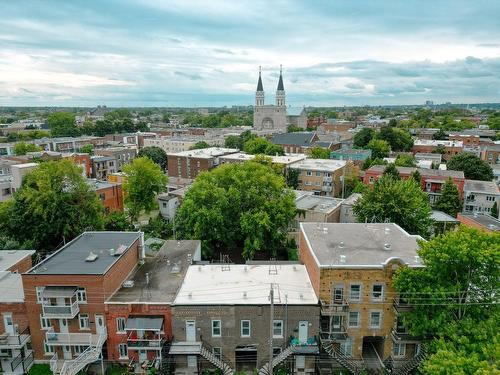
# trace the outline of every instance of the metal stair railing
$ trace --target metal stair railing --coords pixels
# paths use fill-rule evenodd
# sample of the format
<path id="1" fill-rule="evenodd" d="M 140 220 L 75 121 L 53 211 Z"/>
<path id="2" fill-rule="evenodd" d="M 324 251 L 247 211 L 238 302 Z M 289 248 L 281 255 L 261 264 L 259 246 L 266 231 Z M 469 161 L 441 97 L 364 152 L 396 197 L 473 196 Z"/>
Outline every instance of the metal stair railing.
<path id="1" fill-rule="evenodd" d="M 421 345 L 420 352 L 403 365 L 400 367 L 394 369 L 393 372 L 394 375 L 407 375 L 413 370 L 418 367 L 421 363 L 427 356 L 427 351 L 424 345 Z"/>
<path id="2" fill-rule="evenodd" d="M 98 360 L 102 350 L 102 347 L 107 338 L 107 330 L 105 327 L 104 331 L 99 334 L 98 339 L 95 345 L 91 345 L 80 354 L 77 358 L 70 360 L 64 361 L 63 365 L 59 373 L 61 375 L 75 375 L 87 365 L 94 362 Z"/>
<path id="3" fill-rule="evenodd" d="M 335 348 L 334 343 L 329 343 L 323 346 L 324 351 L 338 362 L 354 375 L 358 375 L 363 369 L 363 365 L 362 367 L 351 358 L 341 353 L 339 349 Z"/>
<path id="4" fill-rule="evenodd" d="M 202 339 L 201 346 L 200 355 L 222 371 L 224 375 L 234 375 L 234 371 L 230 364 L 231 362 L 221 353 L 219 359 L 213 352 L 213 348 L 210 344 L 203 340 Z"/>

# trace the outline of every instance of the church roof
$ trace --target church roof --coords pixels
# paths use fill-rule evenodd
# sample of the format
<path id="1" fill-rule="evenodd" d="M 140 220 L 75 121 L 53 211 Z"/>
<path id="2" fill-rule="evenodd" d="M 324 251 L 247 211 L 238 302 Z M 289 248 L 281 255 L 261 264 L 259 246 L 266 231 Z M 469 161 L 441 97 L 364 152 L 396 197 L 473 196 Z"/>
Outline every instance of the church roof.
<path id="1" fill-rule="evenodd" d="M 283 81 L 281 67 L 280 69 L 280 73 L 278 85 L 277 90 L 282 90 L 282 91 L 284 90 L 284 86 Z"/>
<path id="2" fill-rule="evenodd" d="M 259 76 L 258 80 L 257 91 L 264 91 L 263 88 L 263 86 L 261 77 L 261 73 L 259 70 Z"/>

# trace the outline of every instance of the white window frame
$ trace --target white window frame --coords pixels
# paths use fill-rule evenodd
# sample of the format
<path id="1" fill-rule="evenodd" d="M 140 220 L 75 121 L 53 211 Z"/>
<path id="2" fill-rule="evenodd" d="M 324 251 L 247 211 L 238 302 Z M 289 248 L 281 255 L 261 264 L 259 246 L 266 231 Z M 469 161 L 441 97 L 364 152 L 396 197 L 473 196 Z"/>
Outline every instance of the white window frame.
<path id="1" fill-rule="evenodd" d="M 406 354 L 406 343 L 398 343 L 394 342 L 393 345 L 393 355 L 396 357 L 404 357 Z"/>
<path id="2" fill-rule="evenodd" d="M 51 323 L 50 318 L 42 317 L 44 316 L 40 315 L 40 324 L 41 330 L 48 330 L 52 327 Z"/>
<path id="3" fill-rule="evenodd" d="M 379 329 L 382 325 L 382 321 L 383 317 L 382 315 L 382 311 L 378 310 L 370 310 L 369 315 L 369 328 L 374 329 Z M 374 325 L 373 323 L 372 316 L 374 314 L 379 314 L 379 318 L 378 325 Z"/>
<path id="4" fill-rule="evenodd" d="M 36 295 L 37 303 L 42 303 L 43 301 L 42 292 L 43 294 L 44 287 L 41 287 L 39 286 L 35 288 L 36 290 Z"/>
<path id="5" fill-rule="evenodd" d="M 273 338 L 283 338 L 283 320 L 273 320 Z M 280 333 L 278 334 L 276 333 L 276 329 L 280 329 Z"/>
<path id="6" fill-rule="evenodd" d="M 90 319 L 88 314 L 79 314 L 78 319 L 79 325 L 79 329 L 82 330 L 90 330 Z M 83 322 L 84 324 L 81 323 Z"/>
<path id="7" fill-rule="evenodd" d="M 77 300 L 79 304 L 85 304 L 87 303 L 87 299 L 86 290 L 84 287 L 78 287 L 77 292 Z"/>
<path id="8" fill-rule="evenodd" d="M 211 325 L 212 337 L 221 337 L 222 335 L 222 323 L 220 319 L 215 319 L 211 321 Z M 217 334 L 216 331 L 218 329 L 219 332 Z M 218 323 L 218 328 L 216 325 L 216 323 Z"/>
<path id="9" fill-rule="evenodd" d="M 359 328 L 360 326 L 360 312 L 358 311 L 349 311 L 348 320 L 348 327 L 351 328 Z M 354 312 L 357 316 L 356 323 L 356 325 L 352 325 L 351 318 L 351 314 L 353 314 Z"/>
<path id="10" fill-rule="evenodd" d="M 352 302 L 361 302 L 362 298 L 362 284 L 360 283 L 351 283 L 349 289 L 349 301 Z M 352 287 L 354 286 L 358 286 L 359 288 L 359 293 L 357 298 L 353 298 L 352 291 Z"/>
<path id="11" fill-rule="evenodd" d="M 306 176 L 312 176 L 312 171 L 306 171 Z"/>
<path id="12" fill-rule="evenodd" d="M 44 350 L 44 354 L 46 355 L 50 355 L 54 354 L 54 348 L 53 346 L 48 344 L 46 340 L 43 341 Z"/>
<path id="13" fill-rule="evenodd" d="M 119 359 L 128 359 L 128 348 L 126 343 L 121 343 L 119 344 L 118 345 L 118 349 Z M 124 356 L 122 356 L 122 348 L 124 348 L 124 352 L 127 354 Z"/>
<path id="14" fill-rule="evenodd" d="M 249 320 L 241 320 L 240 325 L 240 334 L 242 338 L 247 338 L 251 337 L 251 321 Z M 248 327 L 246 328 L 243 327 L 244 323 L 248 323 Z M 244 334 L 244 329 L 248 329 L 248 334 Z"/>
<path id="15" fill-rule="evenodd" d="M 373 285 L 372 283 L 371 294 L 371 301 L 374 302 L 382 302 L 384 298 L 384 284 L 380 283 L 374 283 Z M 377 286 L 379 286 L 381 287 L 380 296 L 375 298 L 374 293 L 380 293 L 378 292 L 374 292 L 374 288 Z"/>
<path id="16" fill-rule="evenodd" d="M 348 339 L 344 341 L 341 341 L 340 344 L 340 353 L 344 355 L 345 356 L 350 357 L 352 356 L 353 344 L 352 339 Z"/>
<path id="17" fill-rule="evenodd" d="M 126 333 L 125 329 L 126 327 L 126 318 L 122 317 L 117 317 L 116 320 L 117 333 Z M 122 320 L 123 322 L 123 330 L 120 329 L 120 327 Z"/>
<path id="18" fill-rule="evenodd" d="M 222 348 L 220 347 L 213 347 L 212 350 L 213 355 L 220 360 L 221 360 L 222 356 Z"/>

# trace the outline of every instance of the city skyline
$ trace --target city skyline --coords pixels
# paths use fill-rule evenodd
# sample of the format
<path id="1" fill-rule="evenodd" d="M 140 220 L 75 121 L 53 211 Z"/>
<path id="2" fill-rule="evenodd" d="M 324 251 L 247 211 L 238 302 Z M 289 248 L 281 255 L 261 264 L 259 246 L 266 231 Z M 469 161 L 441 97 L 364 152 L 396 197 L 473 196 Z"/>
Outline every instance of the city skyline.
<path id="1" fill-rule="evenodd" d="M 262 66 L 266 102 L 273 103 L 281 63 L 288 104 L 295 106 L 321 106 L 421 104 L 427 100 L 436 102 L 496 102 L 500 96 L 500 25 L 495 17 L 500 11 L 500 3 L 491 2 L 440 1 L 427 4 L 415 1 L 400 3 L 390 2 L 311 2 L 279 1 L 271 5 L 264 1 L 240 2 L 188 2 L 152 1 L 142 4 L 134 1 L 70 2 L 43 1 L 34 3 L 20 1 L 1 4 L 3 17 L 0 21 L 0 105 L 37 106 L 90 106 L 101 104 L 112 106 L 224 106 L 253 104 L 258 75 L 258 66 Z"/>

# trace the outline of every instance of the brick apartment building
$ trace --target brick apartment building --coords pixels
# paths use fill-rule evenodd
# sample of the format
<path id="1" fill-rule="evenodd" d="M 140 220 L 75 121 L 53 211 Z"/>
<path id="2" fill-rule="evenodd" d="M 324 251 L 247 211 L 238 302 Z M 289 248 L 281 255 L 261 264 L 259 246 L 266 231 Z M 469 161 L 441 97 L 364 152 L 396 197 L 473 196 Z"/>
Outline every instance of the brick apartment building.
<path id="1" fill-rule="evenodd" d="M 75 374 L 89 364 L 101 358 L 103 347 L 107 338 L 105 301 L 111 297 L 144 256 L 143 237 L 142 232 L 85 232 L 23 274 L 22 279 L 32 344 L 36 360 L 50 362 L 53 373 L 64 373 Z"/>
<path id="2" fill-rule="evenodd" d="M 421 176 L 421 187 L 429 196 L 429 201 L 432 204 L 438 201 L 444 184 L 450 177 L 458 190 L 460 197 L 463 198 L 464 192 L 465 177 L 463 171 L 445 170 L 439 170 L 422 168 L 402 167 L 396 167 L 402 179 L 408 179 L 414 171 L 418 171 Z M 373 184 L 382 176 L 386 166 L 384 165 L 377 165 L 371 167 L 366 171 L 363 179 L 363 183 L 369 186 Z"/>
<path id="3" fill-rule="evenodd" d="M 342 186 L 341 177 L 346 174 L 346 170 L 352 166 L 345 161 L 328 159 L 305 159 L 290 165 L 288 169 L 298 171 L 298 190 L 312 191 L 316 195 L 325 195 L 327 196 L 338 197 L 342 196 Z"/>
<path id="4" fill-rule="evenodd" d="M 382 371 L 381 361 L 396 374 L 409 372 L 398 372 L 404 366 L 416 368 L 422 358 L 419 339 L 409 336 L 398 313 L 408 307 L 396 297 L 392 284 L 392 277 L 397 268 L 403 266 L 422 267 L 417 252 L 417 241 L 421 237 L 410 235 L 396 224 L 326 223 L 319 226 L 315 223 L 301 223 L 299 246 L 299 257 L 308 270 L 312 285 L 321 303 L 321 342 L 323 350 L 338 361 L 338 367 L 344 367 L 353 373 L 358 373 L 364 369 L 371 371 Z"/>
<path id="5" fill-rule="evenodd" d="M 236 153 L 240 150 L 236 149 L 213 147 L 208 148 L 186 151 L 168 155 L 168 173 L 169 177 L 189 179 L 195 179 L 199 173 L 213 169 L 220 164 L 220 157 L 229 154 Z"/>
<path id="6" fill-rule="evenodd" d="M 491 165 L 500 165 L 500 144 L 494 144 L 492 145 L 488 145 L 484 146 L 482 150 L 480 155 L 481 159 Z"/>
<path id="7" fill-rule="evenodd" d="M 0 372 L 4 374 L 24 374 L 28 372 L 34 360 L 33 352 L 28 344 L 30 340 L 30 333 L 26 309 L 21 273 L 25 272 L 31 268 L 32 261 L 31 258 L 35 252 L 31 250 L 4 250 L 0 252 L 0 368 Z"/>
<path id="8" fill-rule="evenodd" d="M 92 164 L 92 170 L 91 177 L 98 180 L 106 180 L 108 175 L 117 172 L 117 158 L 110 156 L 94 156 L 91 158 Z"/>
<path id="9" fill-rule="evenodd" d="M 454 156 L 464 151 L 464 146 L 462 141 L 431 140 L 423 139 L 416 139 L 412 148 L 413 154 L 418 153 L 429 153 L 436 152 L 437 149 L 441 147 L 443 148 L 443 159 L 447 161 L 451 159 Z"/>
<path id="10" fill-rule="evenodd" d="M 104 207 L 106 213 L 117 211 L 123 212 L 124 208 L 124 201 L 122 185 L 123 184 L 104 181 L 101 181 L 89 179 L 87 182 L 94 190 Z"/>

